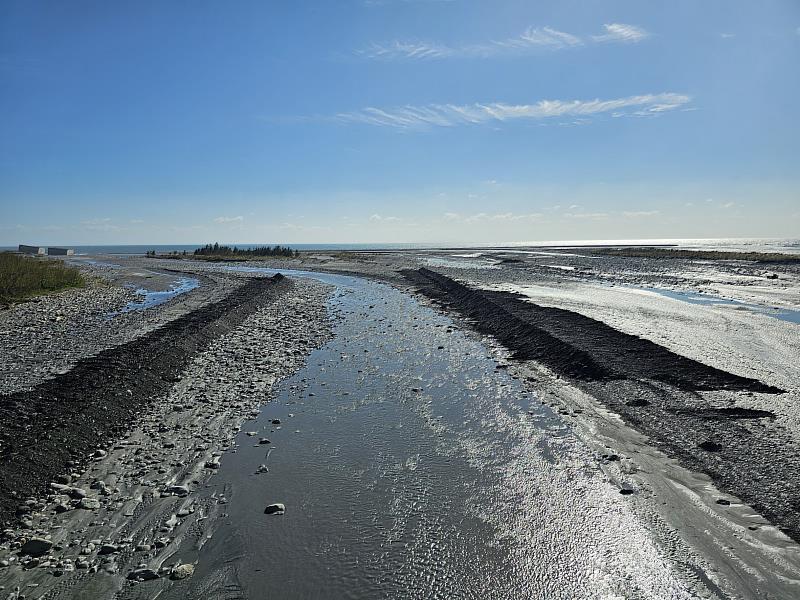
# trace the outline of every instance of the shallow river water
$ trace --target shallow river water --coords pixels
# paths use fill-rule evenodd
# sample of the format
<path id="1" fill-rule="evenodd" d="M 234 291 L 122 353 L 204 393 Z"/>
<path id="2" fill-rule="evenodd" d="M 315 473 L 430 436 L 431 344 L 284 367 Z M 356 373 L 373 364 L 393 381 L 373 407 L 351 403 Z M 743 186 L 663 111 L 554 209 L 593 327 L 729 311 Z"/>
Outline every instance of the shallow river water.
<path id="1" fill-rule="evenodd" d="M 666 559 L 617 486 L 608 480 L 591 454 L 553 412 L 499 366 L 486 346 L 456 329 L 450 320 L 391 287 L 344 276 L 318 275 L 337 288 L 329 307 L 336 318 L 334 339 L 311 355 L 306 367 L 281 384 L 276 398 L 237 436 L 238 451 L 227 453 L 207 492 L 226 498 L 226 518 L 201 553 L 194 581 L 210 590 L 224 588 L 233 598 L 690 598 L 689 585 Z M 284 515 L 265 515 L 265 505 L 278 502 L 286 504 Z M 261 464 L 268 465 L 268 473 L 255 474 Z M 259 437 L 269 438 L 270 445 L 258 445 Z"/>

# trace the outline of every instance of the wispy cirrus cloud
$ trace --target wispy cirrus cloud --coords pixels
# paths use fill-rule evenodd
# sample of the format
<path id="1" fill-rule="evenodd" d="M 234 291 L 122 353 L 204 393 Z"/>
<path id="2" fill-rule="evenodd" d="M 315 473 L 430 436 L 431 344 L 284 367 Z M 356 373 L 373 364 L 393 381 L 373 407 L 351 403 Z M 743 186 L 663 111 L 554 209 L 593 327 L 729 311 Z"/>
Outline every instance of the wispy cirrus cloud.
<path id="1" fill-rule="evenodd" d="M 691 100 L 690 96 L 673 93 L 660 93 L 605 100 L 543 100 L 533 104 L 518 105 L 499 103 L 461 105 L 449 104 L 435 104 L 420 106 L 410 105 L 386 109 L 370 107 L 357 111 L 337 114 L 334 119 L 343 123 L 355 123 L 394 128 L 404 130 L 471 125 L 519 120 L 540 120 L 562 117 L 583 119 L 610 112 L 615 116 L 633 115 L 637 116 L 654 115 L 685 106 Z"/>
<path id="2" fill-rule="evenodd" d="M 465 215 L 453 212 L 448 212 L 443 215 L 444 220 L 450 222 L 457 222 L 469 224 L 493 222 L 508 222 L 537 221 L 543 217 L 542 213 L 515 213 L 511 212 L 497 213 L 490 213 L 482 212 L 473 214 Z"/>
<path id="3" fill-rule="evenodd" d="M 385 216 L 375 213 L 377 214 L 372 214 L 369 218 L 370 221 L 375 222 L 384 222 L 389 223 L 394 222 L 398 222 L 402 220 L 400 217 L 392 216 Z"/>
<path id="4" fill-rule="evenodd" d="M 623 211 L 622 215 L 627 218 L 639 218 L 659 216 L 662 212 L 658 210 L 641 210 L 639 211 Z"/>
<path id="5" fill-rule="evenodd" d="M 592 39 L 596 42 L 612 42 L 635 43 L 641 41 L 650 36 L 649 32 L 638 26 L 618 23 L 604 24 L 605 34 L 592 36 Z"/>
<path id="6" fill-rule="evenodd" d="M 476 44 L 458 45 L 450 45 L 438 42 L 416 41 L 394 41 L 382 43 L 374 43 L 365 49 L 356 51 L 357 55 L 373 59 L 410 59 L 414 60 L 456 58 L 487 58 L 512 55 L 517 55 L 536 50 L 556 50 L 580 47 L 587 44 L 612 42 L 633 43 L 640 42 L 650 34 L 639 26 L 614 23 L 605 25 L 603 34 L 585 38 L 549 27 L 529 27 L 521 34 L 513 37 Z"/>
<path id="7" fill-rule="evenodd" d="M 244 221 L 244 217 L 242 216 L 226 217 L 228 216 L 221 216 L 214 219 L 214 222 L 220 224 L 241 223 Z"/>

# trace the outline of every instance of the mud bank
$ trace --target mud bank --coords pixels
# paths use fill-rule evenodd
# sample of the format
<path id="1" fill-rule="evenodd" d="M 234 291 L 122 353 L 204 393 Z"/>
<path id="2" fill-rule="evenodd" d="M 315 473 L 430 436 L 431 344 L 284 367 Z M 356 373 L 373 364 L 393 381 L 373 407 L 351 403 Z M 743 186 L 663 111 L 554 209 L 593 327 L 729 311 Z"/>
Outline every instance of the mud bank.
<path id="1" fill-rule="evenodd" d="M 800 540 L 800 452 L 785 430 L 768 427 L 773 415 L 768 411 L 734 406 L 735 397 L 780 393 L 779 389 L 759 381 L 729 373 L 679 355 L 652 342 L 619 331 L 603 323 L 568 310 L 538 306 L 513 294 L 475 289 L 426 269 L 403 272 L 421 293 L 464 318 L 477 332 L 494 337 L 520 361 L 535 361 L 584 390 L 648 438 L 652 444 L 691 470 L 706 473 L 721 491 L 737 496 L 795 540 Z M 716 394 L 713 399 L 703 396 L 711 390 Z"/>
<path id="2" fill-rule="evenodd" d="M 261 307 L 277 300 L 291 288 L 291 282 L 281 276 L 270 278 L 254 278 L 224 299 L 202 307 L 132 341 L 79 361 L 74 368 L 31 389 L 0 397 L 0 453 L 4 459 L 0 463 L 0 521 L 7 523 L 26 512 L 20 508 L 20 497 L 46 493 L 48 484 L 85 461 L 90 454 L 123 433 L 146 405 L 167 390 L 176 382 L 191 356 L 207 347 L 212 340 L 228 332 Z"/>

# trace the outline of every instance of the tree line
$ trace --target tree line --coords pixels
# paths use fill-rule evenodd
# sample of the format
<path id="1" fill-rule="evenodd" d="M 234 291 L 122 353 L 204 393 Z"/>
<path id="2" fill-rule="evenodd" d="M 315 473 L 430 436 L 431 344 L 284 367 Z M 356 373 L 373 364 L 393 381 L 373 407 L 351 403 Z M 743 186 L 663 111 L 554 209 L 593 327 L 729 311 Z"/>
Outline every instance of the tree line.
<path id="1" fill-rule="evenodd" d="M 299 257 L 300 253 L 287 246 L 286 247 L 278 245 L 272 246 L 263 246 L 251 247 L 240 249 L 236 246 L 232 247 L 216 243 L 212 244 L 208 244 L 194 251 L 194 255 L 199 256 L 257 256 L 272 257 L 276 256 L 291 257 Z"/>

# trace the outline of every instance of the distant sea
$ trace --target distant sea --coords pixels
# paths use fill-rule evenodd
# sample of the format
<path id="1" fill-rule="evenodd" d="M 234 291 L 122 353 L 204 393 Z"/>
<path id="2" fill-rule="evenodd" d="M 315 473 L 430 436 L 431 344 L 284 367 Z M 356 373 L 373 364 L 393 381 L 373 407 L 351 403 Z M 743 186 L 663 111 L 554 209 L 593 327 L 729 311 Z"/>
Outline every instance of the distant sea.
<path id="1" fill-rule="evenodd" d="M 766 252 L 777 252 L 800 254 L 800 239 L 725 238 L 723 239 L 639 239 L 617 240 L 569 240 L 514 242 L 502 244 L 443 244 L 427 243 L 319 244 L 285 244 L 294 249 L 317 251 L 344 251 L 348 250 L 363 251 L 396 250 L 472 248 L 507 248 L 511 247 L 554 248 L 600 246 L 669 246 L 690 249 Z M 154 250 L 158 253 L 185 252 L 189 254 L 205 244 L 188 244 L 174 245 L 153 244 L 149 245 L 96 245 L 82 246 L 60 245 L 58 247 L 74 248 L 77 255 L 143 255 L 148 251 Z M 242 249 L 266 245 L 260 243 L 256 244 L 244 243 L 235 245 Z M 17 250 L 13 247 L 0 247 L 0 251 L 5 250 Z"/>

